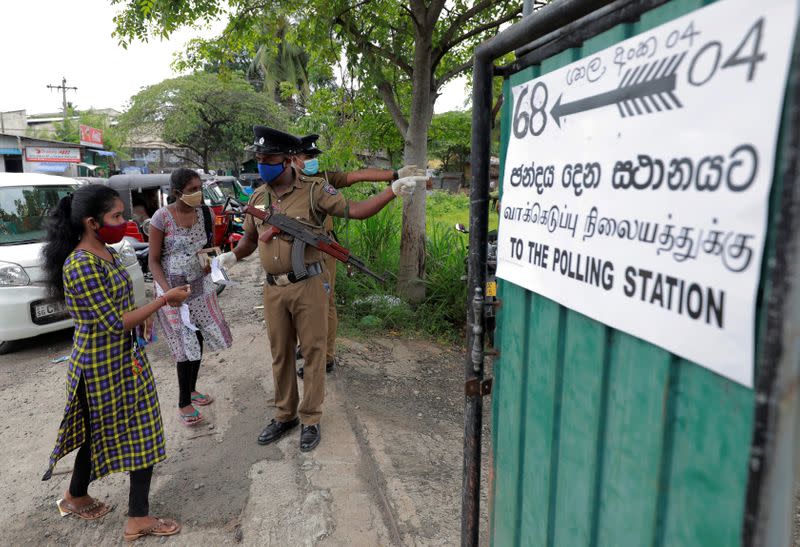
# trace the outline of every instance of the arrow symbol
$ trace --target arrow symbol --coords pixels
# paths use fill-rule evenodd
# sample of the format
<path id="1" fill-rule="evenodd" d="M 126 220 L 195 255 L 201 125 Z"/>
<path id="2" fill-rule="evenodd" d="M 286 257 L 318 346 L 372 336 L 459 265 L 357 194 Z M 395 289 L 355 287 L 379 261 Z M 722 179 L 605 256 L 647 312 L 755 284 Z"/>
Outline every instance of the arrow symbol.
<path id="1" fill-rule="evenodd" d="M 682 108 L 682 104 L 675 95 L 676 81 L 676 71 L 686 55 L 686 52 L 628 69 L 623 76 L 618 87 L 613 90 L 568 103 L 562 103 L 563 92 L 549 112 L 560 129 L 562 117 L 611 105 L 616 105 L 622 117 L 649 114 L 655 110 L 660 112 L 664 109 Z"/>

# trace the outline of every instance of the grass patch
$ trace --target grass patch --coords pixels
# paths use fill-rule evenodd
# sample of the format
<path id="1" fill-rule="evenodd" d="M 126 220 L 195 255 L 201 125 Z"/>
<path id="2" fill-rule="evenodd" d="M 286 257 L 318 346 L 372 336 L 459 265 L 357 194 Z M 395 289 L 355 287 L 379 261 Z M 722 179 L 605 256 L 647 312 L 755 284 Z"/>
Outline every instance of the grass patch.
<path id="1" fill-rule="evenodd" d="M 468 236 L 453 230 L 454 223 L 469 224 L 469 199 L 467 195 L 436 191 L 427 196 L 426 298 L 420 305 L 412 306 L 400 299 L 397 292 L 397 277 L 402 219 L 402 204 L 396 200 L 375 216 L 362 221 L 335 220 L 335 230 L 339 240 L 374 271 L 380 274 L 387 272 L 389 281 L 382 286 L 365 275 L 357 273 L 349 278 L 344 267 L 338 267 L 336 289 L 337 307 L 343 333 L 360 335 L 390 332 L 407 336 L 419 335 L 447 342 L 456 342 L 462 338 L 466 311 L 466 282 L 461 279 L 465 272 L 464 262 L 467 251 Z M 383 189 L 384 185 L 361 185 L 344 190 L 350 200 L 361 200 Z M 496 213 L 490 213 L 490 229 L 496 229 L 498 218 Z"/>

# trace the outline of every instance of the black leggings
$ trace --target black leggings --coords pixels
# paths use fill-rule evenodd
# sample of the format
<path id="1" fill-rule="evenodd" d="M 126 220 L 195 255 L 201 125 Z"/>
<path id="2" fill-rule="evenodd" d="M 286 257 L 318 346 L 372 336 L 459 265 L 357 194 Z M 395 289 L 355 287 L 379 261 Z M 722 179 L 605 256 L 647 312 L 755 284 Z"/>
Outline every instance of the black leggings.
<path id="1" fill-rule="evenodd" d="M 84 442 L 79 449 L 76 458 L 74 468 L 69 487 L 69 494 L 74 497 L 86 496 L 88 492 L 88 487 L 91 481 L 91 430 L 89 416 L 89 408 L 84 380 L 82 375 L 77 390 L 78 399 L 84 423 Z M 130 472 L 129 508 L 128 517 L 144 517 L 149 515 L 149 490 L 154 466 Z"/>
<path id="2" fill-rule="evenodd" d="M 178 408 L 183 408 L 192 405 L 191 395 L 196 390 L 196 386 L 200 365 L 200 359 L 195 361 L 183 361 L 177 362 L 177 370 L 179 389 L 179 397 Z M 200 345 L 200 352 L 202 358 L 203 346 L 203 338 L 200 332 L 197 330 L 197 338 Z"/>

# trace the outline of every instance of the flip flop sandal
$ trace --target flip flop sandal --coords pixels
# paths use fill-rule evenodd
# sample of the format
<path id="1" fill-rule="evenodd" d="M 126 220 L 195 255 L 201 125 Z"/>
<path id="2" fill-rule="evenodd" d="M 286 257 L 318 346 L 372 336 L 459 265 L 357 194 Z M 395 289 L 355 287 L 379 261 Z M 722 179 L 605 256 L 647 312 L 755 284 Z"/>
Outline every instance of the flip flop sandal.
<path id="1" fill-rule="evenodd" d="M 144 530 L 134 533 L 130 533 L 124 532 L 123 536 L 126 541 L 131 542 L 143 537 L 150 535 L 153 536 L 171 536 L 181 532 L 181 525 L 172 520 L 159 518 L 154 526 Z M 160 529 L 165 526 L 175 529 L 169 529 L 166 531 L 160 531 Z"/>
<path id="2" fill-rule="evenodd" d="M 184 426 L 189 427 L 193 427 L 198 425 L 204 422 L 204 417 L 200 415 L 199 411 L 195 410 L 193 413 L 187 414 L 183 414 L 178 408 L 177 413 L 180 421 Z"/>
<path id="3" fill-rule="evenodd" d="M 61 517 L 73 515 L 84 520 L 96 520 L 107 514 L 114 508 L 96 500 L 88 506 L 84 507 L 79 510 L 70 508 L 66 504 L 64 498 L 58 499 L 56 503 Z M 92 512 L 103 507 L 103 510 L 96 514 L 92 514 Z"/>
<path id="4" fill-rule="evenodd" d="M 205 406 L 210 404 L 215 400 L 210 395 L 206 394 L 199 394 L 191 397 L 191 400 L 200 406 Z"/>

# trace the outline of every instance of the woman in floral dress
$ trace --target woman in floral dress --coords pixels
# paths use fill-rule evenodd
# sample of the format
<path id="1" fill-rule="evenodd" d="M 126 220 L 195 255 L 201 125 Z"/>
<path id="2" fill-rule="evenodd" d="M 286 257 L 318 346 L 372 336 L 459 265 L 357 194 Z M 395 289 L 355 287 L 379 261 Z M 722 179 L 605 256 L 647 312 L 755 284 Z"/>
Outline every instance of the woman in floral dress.
<path id="1" fill-rule="evenodd" d="M 151 220 L 149 236 L 150 240 L 149 265 L 155 282 L 156 294 L 162 294 L 171 287 L 188 284 L 192 287 L 192 294 L 186 302 L 192 324 L 197 330 L 185 325 L 177 309 L 163 309 L 158 312 L 158 324 L 167 341 L 176 364 L 179 387 L 178 416 L 184 426 L 195 426 L 204 419 L 194 405 L 205 406 L 214 401 L 210 395 L 199 392 L 196 386 L 204 344 L 214 350 L 231 347 L 232 335 L 218 304 L 214 285 L 201 264 L 198 252 L 211 245 L 204 214 L 209 215 L 209 224 L 213 227 L 213 213 L 208 209 L 203 213 L 202 183 L 198 173 L 189 169 L 179 169 L 171 174 L 171 186 L 176 202 L 155 212 Z"/>
<path id="2" fill-rule="evenodd" d="M 137 345 L 134 329 L 152 322 L 151 316 L 165 305 L 178 306 L 189 296 L 189 286 L 177 287 L 140 308 L 135 308 L 132 283 L 117 254 L 105 245 L 121 241 L 125 231 L 122 202 L 115 190 L 99 185 L 83 186 L 60 201 L 50 220 L 46 244 L 43 251 L 47 283 L 54 297 L 63 298 L 75 324 L 73 347 L 69 361 L 66 386 L 67 404 L 44 481 L 50 479 L 56 462 L 72 451 L 78 449 L 69 488 L 57 505 L 62 516 L 72 515 L 88 520 L 100 518 L 112 508 L 88 495 L 89 482 L 114 472 L 130 472 L 130 488 L 128 517 L 124 530 L 124 538 L 130 540 L 147 535 L 167 536 L 179 533 L 179 523 L 150 516 L 148 502 L 153 466 L 166 458 L 164 436 L 155 383 L 147 357 Z"/>

